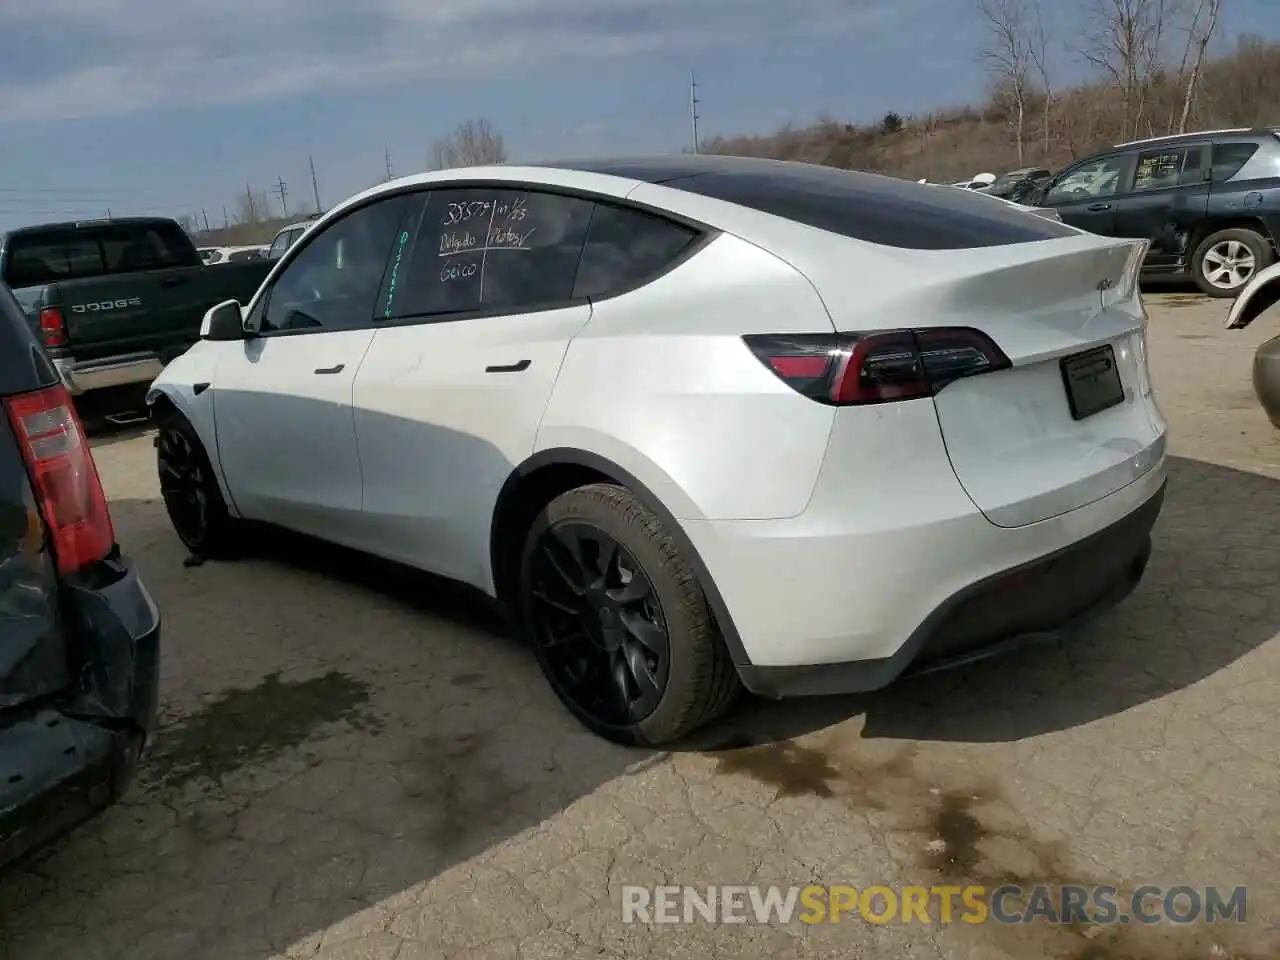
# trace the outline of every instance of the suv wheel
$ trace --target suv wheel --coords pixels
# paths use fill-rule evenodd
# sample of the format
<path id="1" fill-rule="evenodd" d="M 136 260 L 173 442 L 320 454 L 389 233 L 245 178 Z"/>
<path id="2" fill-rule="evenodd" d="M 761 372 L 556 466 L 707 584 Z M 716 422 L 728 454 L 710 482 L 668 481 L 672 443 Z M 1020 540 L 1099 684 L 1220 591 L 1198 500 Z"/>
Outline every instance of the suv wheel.
<path id="1" fill-rule="evenodd" d="M 711 615 L 695 573 L 657 517 L 625 488 L 595 483 L 569 491 L 553 500 L 538 516 L 526 539 L 520 565 L 519 599 L 522 621 L 533 642 L 539 664 L 557 696 L 585 726 L 613 742 L 654 746 L 677 740 L 716 718 L 726 710 L 739 688 L 738 677 Z"/>
<path id="2" fill-rule="evenodd" d="M 1246 284 L 1273 260 L 1273 251 L 1269 240 L 1251 229 L 1231 228 L 1216 232 L 1205 238 L 1195 250 L 1192 260 L 1192 275 L 1200 290 L 1211 297 L 1227 298 L 1236 296 Z"/>

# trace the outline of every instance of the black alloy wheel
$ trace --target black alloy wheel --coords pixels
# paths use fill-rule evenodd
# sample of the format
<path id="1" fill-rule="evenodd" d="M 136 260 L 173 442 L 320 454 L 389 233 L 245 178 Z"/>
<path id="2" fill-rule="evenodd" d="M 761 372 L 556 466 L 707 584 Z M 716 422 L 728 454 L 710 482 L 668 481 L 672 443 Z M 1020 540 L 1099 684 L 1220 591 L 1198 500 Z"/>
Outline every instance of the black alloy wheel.
<path id="1" fill-rule="evenodd" d="M 172 523 L 180 539 L 192 551 L 202 550 L 208 539 L 211 519 L 210 512 L 211 503 L 208 488 L 209 477 L 202 453 L 196 447 L 188 432 L 175 424 L 166 424 L 159 432 L 157 446 L 157 459 L 161 494 Z"/>
<path id="2" fill-rule="evenodd" d="M 671 644 L 667 621 L 652 582 L 632 553 L 605 531 L 582 520 L 560 520 L 541 532 L 530 557 L 530 625 L 546 670 L 557 691 L 591 721 L 606 728 L 626 728 L 645 720 L 659 707 L 670 678 Z"/>

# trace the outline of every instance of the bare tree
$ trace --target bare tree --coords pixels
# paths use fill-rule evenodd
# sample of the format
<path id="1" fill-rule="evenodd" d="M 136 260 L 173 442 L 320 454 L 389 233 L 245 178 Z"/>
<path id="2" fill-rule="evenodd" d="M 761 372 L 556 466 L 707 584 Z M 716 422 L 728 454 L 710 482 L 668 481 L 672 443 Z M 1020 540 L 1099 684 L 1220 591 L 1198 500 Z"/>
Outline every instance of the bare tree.
<path id="1" fill-rule="evenodd" d="M 1122 139 L 1137 133 L 1143 120 L 1149 91 L 1156 75 L 1163 65 L 1166 26 L 1181 0 L 1091 0 L 1088 26 L 1084 32 L 1080 52 L 1085 60 L 1101 70 L 1119 89 L 1122 99 Z"/>
<path id="2" fill-rule="evenodd" d="M 269 215 L 270 209 L 268 195 L 261 191 L 247 191 L 239 196 L 235 221 L 241 224 L 257 224 L 263 222 Z"/>
<path id="3" fill-rule="evenodd" d="M 1051 151 L 1051 124 L 1054 93 L 1052 66 L 1050 59 L 1050 46 L 1052 35 L 1052 27 L 1046 25 L 1043 13 L 1041 0 L 1032 0 L 1032 20 L 1028 50 L 1028 56 L 1040 82 L 1044 94 L 1043 115 L 1043 150 L 1046 163 Z"/>
<path id="4" fill-rule="evenodd" d="M 977 0 L 978 9 L 985 21 L 990 44 L 982 53 L 982 59 L 987 68 L 998 78 L 997 83 L 1011 98 L 1015 116 L 1014 120 L 1017 155 L 1019 166 L 1024 162 L 1024 140 L 1026 108 L 1033 62 L 1030 51 L 1029 31 L 1028 0 Z"/>
<path id="5" fill-rule="evenodd" d="M 1216 31 L 1222 8 L 1222 0 L 1197 0 L 1193 15 L 1187 30 L 1187 42 L 1179 75 L 1180 79 L 1186 78 L 1181 112 L 1176 128 L 1177 133 L 1185 133 L 1189 117 L 1202 71 L 1208 47 Z M 1189 74 L 1186 70 L 1189 59 L 1191 64 Z"/>
<path id="6" fill-rule="evenodd" d="M 430 148 L 428 162 L 433 170 L 507 162 L 508 155 L 502 135 L 495 131 L 489 120 L 481 118 L 464 122 L 458 125 L 450 135 L 433 141 Z"/>

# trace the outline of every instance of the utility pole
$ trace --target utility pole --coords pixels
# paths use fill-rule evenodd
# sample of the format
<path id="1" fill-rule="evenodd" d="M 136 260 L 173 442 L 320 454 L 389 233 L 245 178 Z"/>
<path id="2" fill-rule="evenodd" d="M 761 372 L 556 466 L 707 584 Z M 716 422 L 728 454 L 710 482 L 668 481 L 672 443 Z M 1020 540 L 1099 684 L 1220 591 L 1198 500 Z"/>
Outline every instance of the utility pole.
<path id="1" fill-rule="evenodd" d="M 384 153 L 385 169 L 385 178 L 388 183 L 392 178 L 392 171 L 391 156 L 389 146 L 387 146 Z"/>
<path id="2" fill-rule="evenodd" d="M 278 177 L 278 186 L 276 192 L 280 199 L 283 216 L 288 217 L 287 198 L 287 184 L 283 179 Z"/>
<path id="3" fill-rule="evenodd" d="M 246 185 L 246 193 L 248 204 L 247 210 L 250 223 L 258 223 L 258 218 L 253 195 L 251 186 Z"/>
<path id="4" fill-rule="evenodd" d="M 697 109 L 699 101 L 696 92 L 697 86 L 694 74 L 691 70 L 690 75 L 690 112 L 692 135 L 692 152 L 695 154 L 699 153 L 699 146 L 698 123 L 699 117 Z"/>
<path id="5" fill-rule="evenodd" d="M 225 204 L 222 204 L 222 209 L 224 221 L 224 229 L 229 228 L 229 216 L 227 208 Z"/>
<path id="6" fill-rule="evenodd" d="M 323 210 L 321 203 L 317 177 L 313 158 L 309 156 L 309 160 L 310 170 L 313 188 L 313 194 L 316 212 L 319 213 Z"/>
<path id="7" fill-rule="evenodd" d="M 107 219 L 112 219 L 112 214 L 111 209 L 109 206 L 107 209 Z"/>
<path id="8" fill-rule="evenodd" d="M 202 206 L 201 211 L 205 229 L 207 233 L 210 229 L 209 218 L 208 219 L 207 210 Z"/>

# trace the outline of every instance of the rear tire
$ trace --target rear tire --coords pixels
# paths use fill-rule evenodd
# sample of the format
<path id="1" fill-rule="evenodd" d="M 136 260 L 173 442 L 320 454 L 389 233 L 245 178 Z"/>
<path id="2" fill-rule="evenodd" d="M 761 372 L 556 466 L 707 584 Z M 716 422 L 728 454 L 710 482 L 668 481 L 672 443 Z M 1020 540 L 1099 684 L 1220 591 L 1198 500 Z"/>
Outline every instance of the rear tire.
<path id="1" fill-rule="evenodd" d="M 528 533 L 519 559 L 518 610 L 545 676 L 559 699 L 584 725 L 602 737 L 621 744 L 659 746 L 682 738 L 725 713 L 741 687 L 692 566 L 659 520 L 627 489 L 605 484 L 592 484 L 564 492 L 540 512 Z"/>
<path id="2" fill-rule="evenodd" d="M 178 537 L 193 555 L 200 558 L 227 559 L 239 554 L 244 542 L 242 522 L 230 516 L 210 460 L 197 433 L 186 418 L 175 410 L 166 410 L 157 419 L 157 465 L 163 502 Z"/>
<path id="3" fill-rule="evenodd" d="M 1253 230 L 1245 228 L 1230 228 L 1212 233 L 1200 243 L 1193 254 L 1191 267 L 1193 279 L 1200 290 L 1211 298 L 1234 298 L 1251 279 L 1268 266 L 1274 258 L 1273 248 L 1269 239 Z"/>

